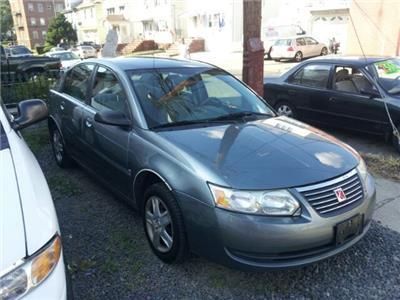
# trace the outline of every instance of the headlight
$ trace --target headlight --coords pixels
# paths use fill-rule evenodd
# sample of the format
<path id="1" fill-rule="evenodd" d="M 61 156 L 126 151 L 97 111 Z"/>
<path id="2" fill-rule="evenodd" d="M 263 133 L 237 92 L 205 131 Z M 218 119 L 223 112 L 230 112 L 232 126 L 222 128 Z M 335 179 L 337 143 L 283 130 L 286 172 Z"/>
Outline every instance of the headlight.
<path id="1" fill-rule="evenodd" d="M 367 166 L 362 158 L 360 158 L 359 165 L 357 166 L 357 170 L 360 176 L 364 183 L 366 181 L 368 174 Z"/>
<path id="2" fill-rule="evenodd" d="M 20 265 L 0 278 L 0 299 L 5 300 L 18 299 L 37 286 L 46 279 L 58 263 L 61 253 L 61 239 L 57 234 L 46 246 L 37 253 L 28 258 Z"/>
<path id="3" fill-rule="evenodd" d="M 240 212 L 254 214 L 259 214 L 275 216 L 291 216 L 297 212 L 300 206 L 298 202 L 287 190 L 266 191 L 246 191 L 234 190 L 209 184 L 214 200 L 216 206 L 225 209 Z"/>

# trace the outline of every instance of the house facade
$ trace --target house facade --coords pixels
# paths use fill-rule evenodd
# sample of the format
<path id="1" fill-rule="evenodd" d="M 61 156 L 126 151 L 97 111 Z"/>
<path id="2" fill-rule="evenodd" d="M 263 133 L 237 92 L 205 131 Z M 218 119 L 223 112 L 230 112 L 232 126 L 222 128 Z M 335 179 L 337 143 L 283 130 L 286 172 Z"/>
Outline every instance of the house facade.
<path id="1" fill-rule="evenodd" d="M 75 7 L 76 11 L 76 22 L 78 41 L 81 42 L 93 42 L 99 44 L 104 43 L 106 32 L 104 25 L 104 17 L 103 0 L 83 0 L 80 4 Z"/>
<path id="2" fill-rule="evenodd" d="M 15 33 L 17 38 L 18 44 L 27 46 L 29 48 L 33 49 L 37 46 L 42 46 L 44 45 L 49 23 L 51 19 L 64 10 L 64 0 L 10 0 L 10 6 L 14 24 Z"/>

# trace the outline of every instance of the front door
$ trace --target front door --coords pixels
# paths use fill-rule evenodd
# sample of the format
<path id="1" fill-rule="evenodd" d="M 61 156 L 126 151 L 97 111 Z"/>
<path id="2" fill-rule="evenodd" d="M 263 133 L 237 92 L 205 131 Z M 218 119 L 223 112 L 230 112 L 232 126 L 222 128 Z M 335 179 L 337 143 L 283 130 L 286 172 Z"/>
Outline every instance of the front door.
<path id="1" fill-rule="evenodd" d="M 114 73 L 110 69 L 100 66 L 96 69 L 88 105 L 84 111 L 82 126 L 82 139 L 85 145 L 85 155 L 84 159 L 89 163 L 92 170 L 109 184 L 112 189 L 123 196 L 129 196 L 130 186 L 132 183 L 131 173 L 128 167 L 128 146 L 131 129 L 99 123 L 94 120 L 95 113 L 106 111 L 114 111 L 123 112 L 128 118 L 132 117 L 128 106 L 128 102 L 124 88 Z"/>
<path id="2" fill-rule="evenodd" d="M 333 71 L 334 73 L 332 81 L 332 91 L 327 108 L 337 121 L 336 125 L 348 129 L 353 129 L 370 133 L 381 134 L 390 128 L 390 124 L 386 112 L 383 101 L 373 83 L 365 76 L 364 71 L 352 66 L 337 65 Z M 371 96 L 375 90 L 377 96 Z"/>

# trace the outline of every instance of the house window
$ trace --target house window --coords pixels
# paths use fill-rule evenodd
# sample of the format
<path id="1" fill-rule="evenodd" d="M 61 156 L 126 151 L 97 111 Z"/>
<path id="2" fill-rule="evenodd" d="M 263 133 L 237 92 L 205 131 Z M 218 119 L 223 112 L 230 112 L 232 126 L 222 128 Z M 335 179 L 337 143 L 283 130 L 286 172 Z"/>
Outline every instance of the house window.
<path id="1" fill-rule="evenodd" d="M 56 12 L 60 12 L 64 9 L 64 5 L 61 3 L 57 3 L 55 7 L 56 11 Z"/>
<path id="2" fill-rule="evenodd" d="M 108 8 L 107 11 L 107 15 L 114 15 L 115 13 L 115 9 L 113 8 Z"/>
<path id="3" fill-rule="evenodd" d="M 47 35 L 47 31 L 43 30 L 45 31 L 42 31 L 42 37 L 45 39 Z"/>
<path id="4" fill-rule="evenodd" d="M 40 25 L 44 26 L 45 25 L 46 25 L 45 19 L 42 17 L 40 19 Z"/>
<path id="5" fill-rule="evenodd" d="M 38 3 L 37 6 L 38 12 L 43 12 L 44 10 L 43 3 Z"/>
<path id="6" fill-rule="evenodd" d="M 31 25 L 35 26 L 36 24 L 36 19 L 33 17 L 30 18 Z"/>
<path id="7" fill-rule="evenodd" d="M 53 5 L 49 4 L 48 3 L 47 8 L 49 11 L 52 10 L 52 6 Z"/>
<path id="8" fill-rule="evenodd" d="M 119 6 L 119 11 L 122 12 L 124 11 L 125 7 L 126 6 Z"/>
<path id="9" fill-rule="evenodd" d="M 94 16 L 93 12 L 93 8 L 90 8 L 90 17 L 93 18 Z"/>
<path id="10" fill-rule="evenodd" d="M 33 12 L 34 11 L 34 7 L 33 3 L 28 3 L 28 11 Z"/>
<path id="11" fill-rule="evenodd" d="M 32 31 L 33 40 L 34 39 L 39 39 L 39 36 L 38 31 L 34 30 L 36 31 Z"/>

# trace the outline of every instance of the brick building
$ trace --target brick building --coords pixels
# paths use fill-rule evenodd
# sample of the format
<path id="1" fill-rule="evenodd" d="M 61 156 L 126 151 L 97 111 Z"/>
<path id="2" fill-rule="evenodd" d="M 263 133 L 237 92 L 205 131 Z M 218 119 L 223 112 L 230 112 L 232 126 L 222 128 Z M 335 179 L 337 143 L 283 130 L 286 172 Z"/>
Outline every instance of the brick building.
<path id="1" fill-rule="evenodd" d="M 10 5 L 14 23 L 14 27 L 17 38 L 18 44 L 26 46 L 33 49 L 35 46 L 44 45 L 45 39 L 47 33 L 48 25 L 51 19 L 55 17 L 56 14 L 64 10 L 64 0 L 10 0 Z"/>

